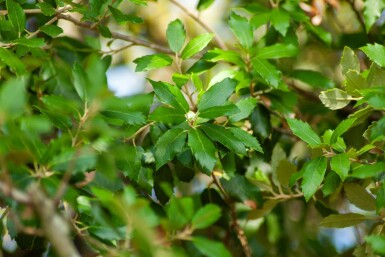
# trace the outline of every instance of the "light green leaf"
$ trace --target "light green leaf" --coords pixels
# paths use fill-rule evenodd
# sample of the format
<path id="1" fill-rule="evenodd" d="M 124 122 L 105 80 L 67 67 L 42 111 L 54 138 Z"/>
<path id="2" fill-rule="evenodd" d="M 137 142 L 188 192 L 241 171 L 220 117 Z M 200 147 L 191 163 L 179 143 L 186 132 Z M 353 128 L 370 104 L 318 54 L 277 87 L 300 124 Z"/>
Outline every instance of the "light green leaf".
<path id="1" fill-rule="evenodd" d="M 363 187 L 356 183 L 345 183 L 344 188 L 346 196 L 350 202 L 359 208 L 363 210 L 371 211 L 376 210 L 376 202 L 373 196 Z"/>
<path id="2" fill-rule="evenodd" d="M 197 9 L 200 11 L 202 11 L 206 9 L 211 6 L 214 2 L 214 0 L 199 0 L 198 4 L 197 5 Z"/>
<path id="3" fill-rule="evenodd" d="M 181 198 L 172 197 L 169 203 L 166 207 L 167 216 L 168 216 L 171 225 L 173 229 L 178 230 L 176 229 L 181 229 L 190 222 L 193 216 L 194 212 L 194 204 L 193 199 L 189 197 L 185 197 Z"/>
<path id="4" fill-rule="evenodd" d="M 251 112 L 253 111 L 256 106 L 257 102 L 256 98 L 248 97 L 250 98 L 246 98 L 242 99 L 236 103 L 236 105 L 239 109 L 240 111 L 237 113 L 230 116 L 230 120 L 231 122 L 235 122 L 246 118 L 250 116 Z"/>
<path id="5" fill-rule="evenodd" d="M 108 8 L 112 15 L 116 21 L 117 22 L 122 24 L 123 23 L 129 22 L 135 24 L 139 24 L 143 23 L 143 20 L 141 18 L 134 15 L 131 15 L 125 14 L 121 11 L 118 9 L 111 6 L 108 6 Z"/>
<path id="6" fill-rule="evenodd" d="M 323 156 L 315 158 L 305 165 L 304 170 L 302 184 L 301 184 L 305 199 L 307 201 L 316 193 L 324 178 L 327 166 L 327 159 Z"/>
<path id="7" fill-rule="evenodd" d="M 25 66 L 23 62 L 11 51 L 5 48 L 0 47 L 0 60 L 4 62 L 7 65 L 18 75 L 25 73 Z"/>
<path id="8" fill-rule="evenodd" d="M 335 83 L 331 80 L 320 73 L 316 71 L 310 70 L 295 70 L 290 73 L 290 77 L 294 78 L 311 86 L 315 88 L 326 89 L 334 88 L 335 87 Z"/>
<path id="9" fill-rule="evenodd" d="M 12 78 L 3 83 L 0 88 L 0 124 L 3 117 L 15 118 L 21 115 L 24 111 L 26 107 L 27 101 L 26 83 L 27 81 L 25 77 L 18 77 L 16 78 Z"/>
<path id="10" fill-rule="evenodd" d="M 156 169 L 158 169 L 169 161 L 173 159 L 176 155 L 181 152 L 185 144 L 187 133 L 182 129 L 178 128 L 174 128 L 169 130 L 160 137 L 155 146 L 155 155 Z"/>
<path id="11" fill-rule="evenodd" d="M 216 125 L 207 123 L 202 126 L 201 127 L 207 136 L 212 140 L 220 143 L 232 151 L 239 154 L 246 155 L 246 150 L 243 143 L 239 140 L 228 130 L 221 126 Z"/>
<path id="12" fill-rule="evenodd" d="M 370 235 L 365 238 L 365 241 L 369 243 L 375 252 L 382 255 L 382 256 L 385 255 L 385 236 L 383 235 Z"/>
<path id="13" fill-rule="evenodd" d="M 372 27 L 378 18 L 380 17 L 381 13 L 385 6 L 385 4 L 383 0 L 364 0 L 364 11 L 363 13 L 366 33 L 369 34 Z"/>
<path id="14" fill-rule="evenodd" d="M 39 28 L 39 29 L 46 34 L 52 37 L 55 37 L 62 33 L 63 33 L 63 29 L 61 27 L 54 25 L 45 25 Z"/>
<path id="15" fill-rule="evenodd" d="M 188 133 L 188 144 L 195 158 L 200 165 L 203 169 L 206 174 L 210 174 L 212 170 L 213 170 L 217 160 L 216 161 L 215 153 L 216 149 L 214 145 L 210 139 L 206 136 L 199 129 L 191 128 Z"/>
<path id="16" fill-rule="evenodd" d="M 255 56 L 252 60 L 252 64 L 254 69 L 267 83 L 269 85 L 277 89 L 281 81 L 281 73 L 274 65 L 270 64 L 267 60 L 261 59 Z"/>
<path id="17" fill-rule="evenodd" d="M 313 131 L 309 124 L 300 120 L 299 120 L 288 118 L 287 121 L 290 128 L 294 134 L 304 141 L 309 144 L 310 147 L 316 147 L 320 145 L 321 144 L 321 140 L 319 136 Z"/>
<path id="18" fill-rule="evenodd" d="M 273 8 L 273 9 L 270 16 L 271 22 L 273 26 L 282 36 L 286 36 L 287 31 L 290 26 L 291 17 L 287 13 L 287 12 L 282 9 L 277 8 Z"/>
<path id="19" fill-rule="evenodd" d="M 146 118 L 145 117 L 141 112 L 135 111 L 129 111 L 111 110 L 105 110 L 107 111 L 102 111 L 101 114 L 109 118 L 114 119 L 122 120 L 128 124 L 134 124 L 132 125 L 139 124 L 143 124 L 146 122 Z"/>
<path id="20" fill-rule="evenodd" d="M 90 84 L 88 77 L 88 76 L 80 64 L 76 62 L 73 66 L 72 72 L 73 74 L 74 81 L 74 85 L 75 89 L 79 96 L 83 101 L 87 101 L 88 99 L 88 87 Z"/>
<path id="21" fill-rule="evenodd" d="M 186 32 L 183 23 L 178 19 L 176 19 L 169 24 L 167 28 L 166 33 L 167 40 L 171 50 L 176 53 L 178 53 L 182 48 L 185 41 L 186 36 Z"/>
<path id="22" fill-rule="evenodd" d="M 295 45 L 289 44 L 290 45 L 282 44 L 278 43 L 270 46 L 265 47 L 259 50 L 258 49 L 257 57 L 261 59 L 274 59 L 292 57 L 296 56 L 298 53 L 298 49 Z"/>
<path id="23" fill-rule="evenodd" d="M 343 228 L 357 225 L 368 219 L 366 216 L 360 214 L 352 213 L 347 213 L 345 214 L 333 214 L 326 217 L 320 222 L 320 226 L 324 227 L 339 228 Z"/>
<path id="24" fill-rule="evenodd" d="M 361 90 L 369 87 L 368 86 L 366 79 L 360 74 L 356 71 L 352 70 L 350 70 L 345 74 L 346 80 L 346 82 L 345 87 L 348 94 L 358 97 L 361 96 L 360 91 Z"/>
<path id="25" fill-rule="evenodd" d="M 21 5 L 13 0 L 6 0 L 6 5 L 8 12 L 8 17 L 19 36 L 20 37 L 22 32 L 24 31 L 26 23 L 26 17 L 23 8 L 20 6 Z"/>
<path id="26" fill-rule="evenodd" d="M 222 242 L 213 241 L 203 237 L 194 237 L 192 241 L 196 248 L 204 255 L 208 257 L 232 257 L 231 253 L 228 251 Z"/>
<path id="27" fill-rule="evenodd" d="M 337 140 L 338 136 L 339 137 L 351 128 L 356 120 L 356 118 L 350 118 L 345 120 L 344 120 L 337 126 L 332 135 L 330 139 L 330 144 L 334 144 Z"/>
<path id="28" fill-rule="evenodd" d="M 357 167 L 353 168 L 352 172 L 351 177 L 363 179 L 373 177 L 379 174 L 380 173 L 385 171 L 385 162 L 378 162 L 374 164 L 367 164 L 361 165 Z"/>
<path id="29" fill-rule="evenodd" d="M 232 94 L 238 82 L 237 81 L 232 79 L 227 78 L 217 83 L 210 87 L 202 96 L 198 104 L 198 110 L 201 112 L 211 107 L 223 105 Z"/>
<path id="30" fill-rule="evenodd" d="M 54 7 L 48 3 L 46 2 L 40 2 L 36 4 L 40 9 L 41 10 L 43 15 L 48 16 L 52 16 L 56 14 L 56 11 Z"/>
<path id="31" fill-rule="evenodd" d="M 343 153 L 339 154 L 338 154 L 332 157 L 330 162 L 331 168 L 334 171 L 339 175 L 342 181 L 344 181 L 348 175 L 348 173 L 350 169 L 350 162 L 349 157 L 347 154 Z"/>
<path id="32" fill-rule="evenodd" d="M 212 50 L 210 50 L 206 53 L 205 54 L 203 58 L 211 62 L 216 62 L 223 61 L 239 65 L 241 68 L 245 65 L 244 61 L 238 52 L 230 50 L 224 50 L 216 48 Z"/>
<path id="33" fill-rule="evenodd" d="M 366 44 L 368 45 L 360 48 L 366 55 L 367 55 L 370 60 L 374 62 L 378 65 L 384 68 L 385 66 L 385 47 L 379 44 L 375 43 L 376 44 Z"/>
<path id="34" fill-rule="evenodd" d="M 165 54 L 152 54 L 154 55 L 149 55 L 138 58 L 133 61 L 137 65 L 135 71 L 138 72 L 143 71 L 147 71 L 160 68 L 169 66 L 172 64 L 173 60 L 171 57 Z"/>
<path id="35" fill-rule="evenodd" d="M 189 105 L 181 92 L 178 87 L 169 84 L 164 82 L 158 81 L 149 80 L 153 88 L 156 95 L 159 99 L 160 101 L 173 107 L 177 109 L 183 110 L 186 114 L 189 110 Z"/>
<path id="36" fill-rule="evenodd" d="M 370 88 L 371 87 L 385 86 L 385 70 L 383 69 L 375 63 L 373 62 L 369 70 L 369 72 L 367 76 L 367 82 Z"/>
<path id="37" fill-rule="evenodd" d="M 344 91 L 343 91 L 339 89 L 336 88 L 325 91 L 322 91 L 319 96 L 320 99 L 323 104 L 327 107 L 332 110 L 335 110 L 340 109 L 348 105 L 352 99 L 352 96 L 351 96 Z"/>
<path id="38" fill-rule="evenodd" d="M 199 117 L 210 119 L 212 119 L 223 116 L 235 115 L 235 114 L 239 113 L 239 110 L 237 106 L 231 103 L 220 106 L 214 106 L 206 109 L 201 112 L 199 112 Z"/>
<path id="39" fill-rule="evenodd" d="M 28 39 L 23 37 L 21 38 L 19 38 L 13 41 L 16 44 L 18 44 L 30 47 L 42 47 L 46 44 L 45 43 L 43 38 L 32 38 Z"/>
<path id="40" fill-rule="evenodd" d="M 207 227 L 211 225 L 217 221 L 221 216 L 221 208 L 216 205 L 212 204 L 208 204 L 198 210 L 193 217 L 191 225 L 192 225 L 192 229 L 202 229 Z"/>
<path id="41" fill-rule="evenodd" d="M 235 127 L 231 127 L 230 130 L 236 138 L 248 147 L 257 151 L 261 153 L 263 153 L 263 150 L 260 145 L 257 139 L 256 138 L 245 131 L 239 128 Z"/>
<path id="42" fill-rule="evenodd" d="M 170 108 L 163 106 L 161 106 L 157 108 L 150 114 L 148 119 L 151 121 L 155 121 L 160 122 L 167 124 L 179 124 L 187 120 L 186 119 L 186 118 L 183 111 L 178 109 Z"/>
<path id="43" fill-rule="evenodd" d="M 189 58 L 196 54 L 202 50 L 207 46 L 214 36 L 215 35 L 208 33 L 204 33 L 206 34 L 202 34 L 194 38 L 186 45 L 181 54 L 182 59 L 184 59 L 184 60 Z"/>
<path id="44" fill-rule="evenodd" d="M 253 44 L 254 39 L 253 32 L 252 28 L 249 21 L 244 17 L 240 16 L 233 12 L 230 15 L 229 24 L 231 29 L 235 36 L 243 47 L 247 49 L 250 49 Z"/>
<path id="45" fill-rule="evenodd" d="M 360 63 L 358 58 L 352 49 L 345 45 L 340 63 L 341 68 L 344 75 L 350 70 L 356 71 L 358 74 L 360 71 Z"/>

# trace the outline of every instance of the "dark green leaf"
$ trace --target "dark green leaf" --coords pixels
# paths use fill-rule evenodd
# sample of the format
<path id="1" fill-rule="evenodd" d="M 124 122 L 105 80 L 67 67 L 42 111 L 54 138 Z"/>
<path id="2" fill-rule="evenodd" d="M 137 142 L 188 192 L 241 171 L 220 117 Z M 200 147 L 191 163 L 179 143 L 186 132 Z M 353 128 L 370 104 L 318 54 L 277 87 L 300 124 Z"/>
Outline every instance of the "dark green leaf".
<path id="1" fill-rule="evenodd" d="M 246 98 L 242 99 L 236 103 L 236 105 L 240 111 L 237 113 L 230 116 L 230 120 L 231 122 L 235 122 L 246 118 L 249 117 L 252 112 L 256 106 L 257 102 L 258 101 L 254 98 L 248 97 L 250 98 Z"/>
<path id="2" fill-rule="evenodd" d="M 178 19 L 176 19 L 169 24 L 166 32 L 167 40 L 171 50 L 176 53 L 178 53 L 182 48 L 185 41 L 186 36 L 186 32 L 183 23 Z"/>
<path id="3" fill-rule="evenodd" d="M 217 221 L 220 218 L 221 214 L 221 208 L 216 205 L 212 204 L 207 204 L 196 212 L 192 220 L 191 224 L 193 229 L 202 229 L 207 227 L 211 225 Z"/>
<path id="4" fill-rule="evenodd" d="M 220 143 L 228 148 L 232 151 L 239 154 L 246 155 L 246 150 L 242 141 L 238 139 L 234 136 L 232 132 L 228 130 L 221 126 L 216 125 L 207 123 L 202 126 L 201 127 L 205 133 L 212 140 Z"/>
<path id="5" fill-rule="evenodd" d="M 186 114 L 189 110 L 189 105 L 181 92 L 177 87 L 164 82 L 159 81 L 159 82 L 151 80 L 149 80 L 153 88 L 156 95 L 159 99 L 162 102 L 171 106 L 178 110 L 183 110 Z"/>
<path id="6" fill-rule="evenodd" d="M 155 146 L 155 153 L 156 169 L 158 169 L 169 161 L 173 159 L 177 154 L 181 152 L 185 144 L 187 133 L 182 129 L 174 128 L 169 130 L 160 137 Z"/>
<path id="7" fill-rule="evenodd" d="M 144 22 L 143 21 L 141 18 L 134 15 L 129 15 L 125 14 L 121 11 L 118 9 L 111 6 L 108 6 L 109 10 L 116 21 L 116 22 L 121 23 L 130 22 L 135 24 L 139 24 Z"/>
<path id="8" fill-rule="evenodd" d="M 22 32 L 24 31 L 26 23 L 26 17 L 23 8 L 20 6 L 21 5 L 13 0 L 6 0 L 6 5 L 8 12 L 8 17 L 19 36 L 20 37 Z"/>
<path id="9" fill-rule="evenodd" d="M 281 81 L 281 74 L 279 70 L 273 65 L 268 62 L 267 60 L 261 59 L 255 56 L 252 60 L 252 64 L 254 69 L 267 83 L 269 85 L 275 88 L 278 88 L 279 84 Z"/>
<path id="10" fill-rule="evenodd" d="M 298 48 L 294 45 L 289 45 L 281 44 L 277 43 L 279 44 L 273 44 L 275 45 L 265 47 L 259 50 L 257 54 L 257 57 L 261 59 L 274 59 L 292 57 L 296 56 L 298 53 Z"/>
<path id="11" fill-rule="evenodd" d="M 236 138 L 248 147 L 257 151 L 261 153 L 263 153 L 263 150 L 260 145 L 257 139 L 245 131 L 239 128 L 235 127 L 231 127 L 230 130 Z"/>
<path id="12" fill-rule="evenodd" d="M 245 66 L 244 62 L 239 53 L 231 50 L 224 50 L 216 48 L 214 50 L 210 50 L 205 54 L 203 58 L 211 62 L 216 62 L 223 61 L 239 65 L 241 67 Z"/>
<path id="13" fill-rule="evenodd" d="M 348 175 L 348 173 L 350 169 L 350 162 L 349 157 L 347 154 L 343 153 L 339 154 L 338 154 L 332 157 L 330 162 L 331 168 L 334 171 L 339 175 L 342 181 L 344 181 Z"/>
<path id="14" fill-rule="evenodd" d="M 320 222 L 320 226 L 326 227 L 337 228 L 343 228 L 357 225 L 368 219 L 368 218 L 363 215 L 354 213 L 347 213 L 345 214 L 332 214 L 325 218 Z"/>
<path id="15" fill-rule="evenodd" d="M 212 119 L 223 116 L 236 115 L 239 111 L 238 107 L 235 105 L 230 103 L 222 106 L 214 106 L 206 109 L 200 112 L 199 113 L 199 117 L 210 119 Z"/>
<path id="16" fill-rule="evenodd" d="M 371 211 L 376 210 L 376 202 L 373 196 L 363 187 L 358 184 L 354 183 L 345 183 L 344 188 L 346 196 L 350 202 L 359 208 L 363 210 Z"/>
<path id="17" fill-rule="evenodd" d="M 172 198 L 171 198 L 170 202 L 166 208 L 168 218 L 173 229 L 177 230 L 182 228 L 190 222 L 194 214 L 194 203 L 192 199 L 187 197 L 182 198 L 178 198 L 174 197 Z"/>
<path id="18" fill-rule="evenodd" d="M 243 201 L 243 202 L 251 200 L 257 202 L 258 206 L 262 206 L 263 202 L 263 201 L 260 189 L 255 185 L 250 182 L 245 176 L 237 174 L 234 174 L 236 175 L 229 180 L 223 179 L 221 179 L 221 182 L 225 190 L 229 195 L 229 196 L 238 201 Z"/>
<path id="19" fill-rule="evenodd" d="M 335 86 L 334 82 L 320 73 L 316 71 L 308 70 L 295 70 L 290 73 L 291 77 L 301 81 L 315 88 L 323 89 L 327 89 L 334 88 Z"/>
<path id="20" fill-rule="evenodd" d="M 48 16 L 52 16 L 56 14 L 56 11 L 54 7 L 48 3 L 46 2 L 40 2 L 36 4 L 40 9 L 42 11 L 43 15 Z"/>
<path id="21" fill-rule="evenodd" d="M 322 156 L 312 160 L 308 163 L 305 165 L 304 170 L 302 184 L 301 184 L 305 199 L 307 201 L 316 193 L 324 178 L 327 166 L 327 159 Z"/>
<path id="22" fill-rule="evenodd" d="M 75 89 L 79 96 L 83 101 L 87 101 L 88 99 L 88 87 L 90 86 L 90 82 L 89 81 L 88 76 L 81 65 L 79 63 L 75 63 L 72 70 L 73 75 L 74 79 L 74 85 Z"/>
<path id="23" fill-rule="evenodd" d="M 326 174 L 323 184 L 322 191 L 324 197 L 326 197 L 333 194 L 340 193 L 340 186 L 342 182 L 338 174 L 332 171 Z"/>
<path id="24" fill-rule="evenodd" d="M 169 66 L 172 64 L 173 60 L 171 57 L 165 54 L 152 54 L 154 55 L 149 55 L 138 58 L 133 61 L 137 65 L 135 71 L 138 72 L 143 71 L 147 71 L 160 68 Z"/>
<path id="25" fill-rule="evenodd" d="M 217 83 L 210 87 L 202 96 L 198 104 L 198 110 L 201 112 L 211 107 L 223 105 L 232 94 L 237 84 L 237 81 L 230 79 L 227 78 Z"/>
<path id="26" fill-rule="evenodd" d="M 123 121 L 129 124 L 143 124 L 146 122 L 146 118 L 145 117 L 141 112 L 135 111 L 129 111 L 109 110 L 104 110 L 106 111 L 102 111 L 101 114 L 109 118 L 122 120 Z"/>
<path id="27" fill-rule="evenodd" d="M 234 34 L 242 46 L 247 49 L 250 49 L 253 44 L 254 39 L 253 32 L 252 28 L 249 21 L 244 17 L 240 16 L 233 12 L 232 12 L 230 16 L 229 23 L 231 29 Z"/>
<path id="28" fill-rule="evenodd" d="M 211 6 L 214 2 L 214 0 L 199 0 L 198 4 L 197 5 L 197 9 L 200 11 L 204 10 Z"/>
<path id="29" fill-rule="evenodd" d="M 330 139 L 330 144 L 334 144 L 337 140 L 337 138 L 341 136 L 343 134 L 350 129 L 356 120 L 356 118 L 348 118 L 350 119 L 343 120 L 337 127 L 334 131 Z"/>
<path id="30" fill-rule="evenodd" d="M 250 119 L 250 120 L 254 134 L 262 138 L 263 139 L 265 139 L 269 137 L 272 131 L 272 128 L 270 120 L 270 113 L 268 109 L 263 105 L 262 104 L 258 104 L 251 114 Z"/>
<path id="31" fill-rule="evenodd" d="M 207 46 L 214 36 L 215 35 L 213 35 L 209 33 L 204 33 L 206 34 L 202 34 L 194 38 L 186 45 L 181 54 L 182 59 L 184 59 L 184 60 L 189 58 L 196 54 L 202 50 Z"/>
<path id="32" fill-rule="evenodd" d="M 203 254 L 208 257 L 219 257 L 217 256 L 226 257 L 232 257 L 231 253 L 228 251 L 222 242 L 213 241 L 206 238 L 200 237 L 194 237 L 192 241 L 197 249 Z"/>
<path id="33" fill-rule="evenodd" d="M 299 120 L 288 118 L 287 121 L 290 128 L 294 134 L 304 141 L 309 144 L 309 146 L 314 148 L 315 147 L 319 146 L 321 144 L 321 140 L 319 136 L 313 131 L 309 124 L 300 120 Z"/>
<path id="34" fill-rule="evenodd" d="M 23 62 L 11 51 L 5 48 L 1 47 L 0 48 L 0 60 L 4 62 L 7 65 L 18 75 L 25 73 L 25 66 Z"/>
<path id="35" fill-rule="evenodd" d="M 179 124 L 185 121 L 186 121 L 186 117 L 184 115 L 183 111 L 182 111 L 178 109 L 170 108 L 163 106 L 161 106 L 157 108 L 149 115 L 149 120 L 160 122 L 167 124 Z"/>
<path id="36" fill-rule="evenodd" d="M 198 75 L 205 72 L 215 66 L 216 64 L 212 62 L 209 62 L 205 60 L 200 59 L 192 65 L 186 72 L 186 74 L 194 74 Z"/>
<path id="37" fill-rule="evenodd" d="M 195 158 L 201 166 L 205 172 L 205 173 L 210 174 L 212 170 L 213 170 L 217 160 L 216 161 L 215 153 L 216 149 L 214 145 L 210 139 L 202 133 L 199 129 L 191 128 L 188 133 L 188 143 Z"/>

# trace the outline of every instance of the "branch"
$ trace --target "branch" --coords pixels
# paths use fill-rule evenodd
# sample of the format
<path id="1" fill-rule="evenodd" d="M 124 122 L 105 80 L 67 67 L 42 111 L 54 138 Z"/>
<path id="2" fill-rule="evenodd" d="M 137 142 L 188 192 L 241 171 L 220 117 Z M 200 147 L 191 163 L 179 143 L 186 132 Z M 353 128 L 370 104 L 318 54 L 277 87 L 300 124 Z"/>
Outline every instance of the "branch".
<path id="1" fill-rule="evenodd" d="M 195 21 L 208 32 L 214 34 L 215 37 L 214 38 L 220 48 L 227 50 L 227 46 L 226 45 L 220 38 L 212 29 L 208 27 L 208 25 L 204 23 L 201 19 L 192 13 L 185 7 L 179 3 L 175 0 L 170 0 L 171 4 L 172 3 L 184 12 L 184 13 Z"/>
<path id="2" fill-rule="evenodd" d="M 12 187 L 12 186 L 0 181 L 0 191 L 6 196 L 11 198 L 17 202 L 25 204 L 30 204 L 30 200 L 28 195 L 21 191 L 17 189 Z"/>
<path id="3" fill-rule="evenodd" d="M 38 14 L 43 12 L 39 9 L 25 9 L 23 10 L 25 14 Z M 0 10 L 0 16 L 3 16 L 8 15 L 8 10 Z"/>

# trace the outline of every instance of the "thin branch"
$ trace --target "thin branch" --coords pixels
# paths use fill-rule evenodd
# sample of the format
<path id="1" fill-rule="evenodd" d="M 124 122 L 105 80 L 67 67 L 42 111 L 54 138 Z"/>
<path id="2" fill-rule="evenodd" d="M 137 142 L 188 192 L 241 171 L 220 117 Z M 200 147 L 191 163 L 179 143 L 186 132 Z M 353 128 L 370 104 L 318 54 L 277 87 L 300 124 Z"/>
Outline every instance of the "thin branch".
<path id="1" fill-rule="evenodd" d="M 38 14 L 42 13 L 41 9 L 25 9 L 23 10 L 25 14 Z M 8 10 L 0 10 L 0 16 L 3 16 L 8 15 Z"/>
<path id="2" fill-rule="evenodd" d="M 185 7 L 179 3 L 175 0 L 170 0 L 171 4 L 172 3 L 184 12 L 184 13 L 195 21 L 208 32 L 214 34 L 215 41 L 216 41 L 219 47 L 225 50 L 227 50 L 227 46 L 226 45 L 214 31 L 197 16 L 192 13 Z"/>
<path id="3" fill-rule="evenodd" d="M 10 197 L 14 200 L 20 203 L 26 204 L 30 204 L 30 199 L 28 195 L 21 191 L 1 181 L 0 182 L 0 190 L 5 196 Z"/>

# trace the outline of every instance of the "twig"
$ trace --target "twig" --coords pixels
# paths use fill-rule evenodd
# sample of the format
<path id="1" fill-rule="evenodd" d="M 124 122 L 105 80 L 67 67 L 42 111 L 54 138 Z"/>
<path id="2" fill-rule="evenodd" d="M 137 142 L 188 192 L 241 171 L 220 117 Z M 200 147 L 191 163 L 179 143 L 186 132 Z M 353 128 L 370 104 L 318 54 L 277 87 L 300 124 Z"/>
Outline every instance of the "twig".
<path id="1" fill-rule="evenodd" d="M 39 14 L 43 12 L 39 9 L 25 9 L 23 10 L 25 14 Z M 8 10 L 0 10 L 0 16 L 8 15 Z"/>
<path id="2" fill-rule="evenodd" d="M 240 226 L 237 220 L 237 215 L 235 207 L 235 205 L 228 194 L 227 193 L 223 188 L 215 175 L 212 173 L 213 182 L 219 189 L 223 195 L 228 206 L 229 205 L 232 222 L 231 226 L 232 226 L 236 233 L 239 241 L 240 241 L 243 250 L 244 256 L 248 257 L 252 257 L 251 250 L 249 246 L 247 238 L 243 230 Z"/>
<path id="3" fill-rule="evenodd" d="M 26 204 L 30 204 L 30 199 L 28 195 L 21 191 L 17 189 L 12 187 L 12 186 L 0 181 L 0 191 L 6 196 L 10 197 L 14 200 L 20 203 Z"/>
<path id="4" fill-rule="evenodd" d="M 226 45 L 220 38 L 212 29 L 208 27 L 208 25 L 203 22 L 200 18 L 192 13 L 185 7 L 179 3 L 175 0 L 170 0 L 171 4 L 172 3 L 180 9 L 188 16 L 198 23 L 201 26 L 208 32 L 214 34 L 215 37 L 214 38 L 220 48 L 227 50 L 227 46 Z"/>

